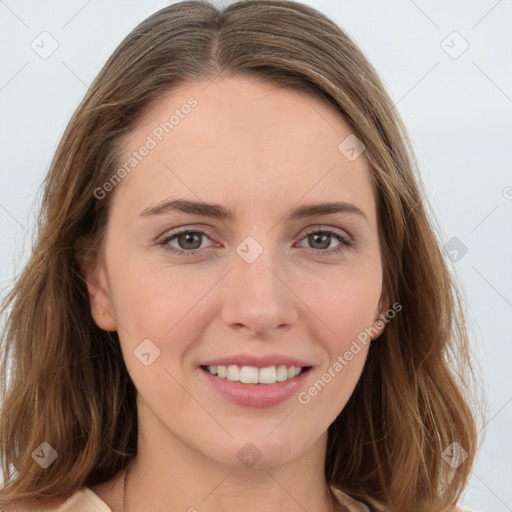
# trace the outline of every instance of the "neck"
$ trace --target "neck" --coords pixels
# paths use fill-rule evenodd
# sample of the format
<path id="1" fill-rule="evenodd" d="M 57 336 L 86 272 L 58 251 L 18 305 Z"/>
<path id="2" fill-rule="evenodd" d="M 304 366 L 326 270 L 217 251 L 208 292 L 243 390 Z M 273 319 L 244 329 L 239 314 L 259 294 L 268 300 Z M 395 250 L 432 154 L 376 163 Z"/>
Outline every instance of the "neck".
<path id="1" fill-rule="evenodd" d="M 326 489 L 328 497 L 328 505 L 321 506 L 320 508 L 327 511 L 331 512 L 335 512 L 347 509 L 341 508 L 340 505 L 328 486 L 326 486 Z M 129 469 L 124 472 L 123 483 L 122 512 L 132 512 L 132 510 L 128 511 L 127 505 L 126 492 L 126 485 Z M 188 512 L 197 512 L 197 510 L 193 507 L 187 508 Z M 223 507 L 222 510 L 226 510 Z M 243 510 L 247 510 L 246 508 Z"/>
<path id="2" fill-rule="evenodd" d="M 230 433 L 223 429 L 219 429 L 218 440 L 208 432 L 212 443 L 209 456 L 202 449 L 174 434 L 147 407 L 140 407 L 139 412 L 139 425 L 136 458 L 131 462 L 125 482 L 124 511 L 121 507 L 121 491 L 118 495 L 119 512 L 129 512 L 181 510 L 191 512 L 238 512 L 241 508 L 245 512 L 281 512 L 303 512 L 307 510 L 333 511 L 332 503 L 337 503 L 325 480 L 325 460 L 328 434 L 324 432 L 306 448 L 300 449 L 293 441 L 294 437 L 303 434 L 292 431 L 288 434 L 282 429 L 275 429 L 266 437 L 249 423 L 247 438 L 242 441 L 231 435 L 231 442 L 226 436 Z M 261 459 L 254 466 L 246 467 L 237 454 L 252 436 L 253 447 L 248 450 L 258 450 Z M 287 446 L 296 451 L 295 456 L 283 449 Z M 204 426 L 190 425 L 199 432 Z"/>
<path id="3" fill-rule="evenodd" d="M 144 459 L 137 457 L 125 472 L 123 480 L 122 512 L 140 512 L 147 509 L 156 512 L 171 510 L 185 510 L 191 512 L 212 512 L 220 510 L 224 512 L 233 512 L 242 509 L 246 512 L 274 512 L 286 510 L 291 512 L 309 510 L 323 510 L 333 512 L 341 509 L 323 477 L 322 467 L 312 467 L 308 470 L 301 469 L 300 474 L 288 471 L 284 468 L 274 468 L 266 470 L 224 468 L 223 471 L 207 471 L 207 476 L 198 471 L 194 476 L 182 468 L 177 471 L 172 471 L 164 478 L 161 472 L 152 471 Z"/>

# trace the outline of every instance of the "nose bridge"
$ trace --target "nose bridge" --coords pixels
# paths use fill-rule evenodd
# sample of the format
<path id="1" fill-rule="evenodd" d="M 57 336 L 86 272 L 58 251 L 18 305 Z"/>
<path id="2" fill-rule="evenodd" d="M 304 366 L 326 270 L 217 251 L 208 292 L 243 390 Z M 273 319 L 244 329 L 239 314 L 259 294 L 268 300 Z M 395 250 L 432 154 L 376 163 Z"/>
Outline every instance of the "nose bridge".
<path id="1" fill-rule="evenodd" d="M 234 271 L 242 286 L 250 293 L 254 300 L 274 300 L 283 293 L 278 284 L 279 280 L 276 276 L 276 268 L 280 267 L 276 253 L 275 248 L 271 247 L 271 237 L 267 236 L 261 243 L 252 236 L 247 236 L 236 248 L 236 252 L 237 256 L 234 262 Z M 258 239 L 262 240 L 261 235 Z"/>
<path id="2" fill-rule="evenodd" d="M 227 282 L 222 311 L 224 322 L 231 326 L 245 325 L 249 330 L 264 332 L 276 327 L 293 323 L 298 316 L 294 305 L 293 296 L 286 284 L 287 278 L 284 265 L 280 264 L 275 248 L 271 247 L 271 237 L 267 236 L 263 245 L 254 237 L 248 236 L 237 246 L 233 261 L 233 267 Z"/>

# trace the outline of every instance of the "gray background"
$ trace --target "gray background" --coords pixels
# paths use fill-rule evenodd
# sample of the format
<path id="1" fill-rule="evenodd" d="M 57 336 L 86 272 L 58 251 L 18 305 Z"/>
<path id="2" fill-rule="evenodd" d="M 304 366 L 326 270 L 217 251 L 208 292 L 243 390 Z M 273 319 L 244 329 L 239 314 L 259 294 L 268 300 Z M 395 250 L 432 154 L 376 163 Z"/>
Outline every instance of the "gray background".
<path id="1" fill-rule="evenodd" d="M 433 206 L 441 228 L 442 244 L 449 243 L 446 253 L 450 267 L 462 285 L 470 323 L 473 350 L 481 367 L 487 399 L 487 416 L 481 432 L 486 435 L 462 504 L 476 511 L 512 512 L 511 460 L 512 404 L 511 353 L 512 301 L 512 95 L 512 0 L 460 1 L 391 0 L 384 2 L 372 1 L 312 0 L 304 2 L 327 14 L 353 38 L 379 72 L 410 133 L 425 184 L 424 191 Z M 126 1 L 72 0 L 52 1 L 0 0 L 0 292 L 2 296 L 27 259 L 34 232 L 40 185 L 65 126 L 89 85 L 112 51 L 136 24 L 168 3 L 164 2 L 133 0 Z M 51 55 L 45 55 L 54 45 L 59 45 Z"/>

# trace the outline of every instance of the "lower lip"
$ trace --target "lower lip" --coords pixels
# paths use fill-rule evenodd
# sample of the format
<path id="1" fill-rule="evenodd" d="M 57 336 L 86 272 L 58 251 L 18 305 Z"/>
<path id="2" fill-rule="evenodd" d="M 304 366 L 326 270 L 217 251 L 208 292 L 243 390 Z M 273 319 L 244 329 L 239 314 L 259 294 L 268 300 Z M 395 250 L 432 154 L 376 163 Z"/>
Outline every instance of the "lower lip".
<path id="1" fill-rule="evenodd" d="M 298 376 L 283 382 L 277 382 L 273 384 L 247 384 L 231 381 L 227 379 L 214 376 L 205 369 L 199 368 L 211 387 L 225 398 L 241 406 L 261 408 L 275 406 L 294 396 L 300 389 L 311 370 L 311 366 L 308 370 L 301 372 Z"/>

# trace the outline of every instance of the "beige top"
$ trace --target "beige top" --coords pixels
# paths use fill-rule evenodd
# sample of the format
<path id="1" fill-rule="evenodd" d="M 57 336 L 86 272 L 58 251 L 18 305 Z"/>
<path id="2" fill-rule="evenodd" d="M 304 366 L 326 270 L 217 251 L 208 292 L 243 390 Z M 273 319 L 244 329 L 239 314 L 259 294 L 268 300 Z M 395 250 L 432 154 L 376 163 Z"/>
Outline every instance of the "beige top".
<path id="1" fill-rule="evenodd" d="M 112 510 L 101 500 L 99 496 L 92 491 L 89 487 L 83 487 L 77 491 L 65 502 L 57 508 L 45 509 L 45 512 L 112 512 Z M 348 512 L 371 512 L 367 506 L 354 500 L 344 493 L 331 486 L 333 493 L 340 503 L 346 507 Z"/>
<path id="2" fill-rule="evenodd" d="M 45 512 L 113 512 L 89 487 L 82 487 L 65 502 L 57 508 L 45 509 Z M 346 507 L 348 512 L 371 512 L 368 506 L 360 502 L 353 499 L 341 491 L 331 486 L 334 495 L 340 503 Z M 385 511 L 385 508 L 371 504 L 379 511 Z M 470 512 L 460 509 L 456 512 Z"/>

